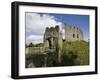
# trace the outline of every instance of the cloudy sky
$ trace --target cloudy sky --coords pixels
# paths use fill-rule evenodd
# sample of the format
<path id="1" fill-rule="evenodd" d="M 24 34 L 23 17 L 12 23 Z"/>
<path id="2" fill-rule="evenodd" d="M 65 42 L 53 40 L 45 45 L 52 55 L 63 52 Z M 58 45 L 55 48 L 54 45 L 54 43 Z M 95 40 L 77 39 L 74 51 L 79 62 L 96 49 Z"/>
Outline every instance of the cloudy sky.
<path id="1" fill-rule="evenodd" d="M 61 14 L 54 14 L 38 13 L 27 13 L 29 12 L 25 13 L 25 18 L 26 24 L 25 22 L 26 28 L 26 44 L 29 44 L 30 42 L 34 43 L 32 44 L 43 43 L 43 35 L 45 31 L 45 28 L 48 27 L 58 25 L 60 26 L 60 30 L 63 34 L 63 30 L 64 24 L 67 24 L 78 27 L 79 28 L 85 33 L 83 33 L 84 35 L 84 40 L 88 40 L 89 36 L 89 16 L 81 15 L 77 15 Z"/>

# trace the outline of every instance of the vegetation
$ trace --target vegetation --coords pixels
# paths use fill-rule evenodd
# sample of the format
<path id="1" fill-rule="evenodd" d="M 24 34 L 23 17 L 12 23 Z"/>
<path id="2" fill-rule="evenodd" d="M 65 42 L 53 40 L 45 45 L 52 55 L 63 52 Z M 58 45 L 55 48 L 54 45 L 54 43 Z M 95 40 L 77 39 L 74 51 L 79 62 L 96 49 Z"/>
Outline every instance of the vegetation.
<path id="1" fill-rule="evenodd" d="M 55 50 L 57 51 L 53 52 L 49 50 L 47 53 L 48 54 L 42 54 L 44 52 L 42 52 L 43 50 L 43 44 L 41 43 L 33 45 L 31 42 L 28 47 L 26 44 L 26 46 L 31 49 L 29 51 L 28 53 L 30 54 L 26 54 L 26 67 L 29 67 L 27 66 L 32 64 L 31 63 L 35 64 L 35 66 L 33 65 L 32 67 L 49 67 L 54 66 L 52 67 L 61 66 L 67 66 L 82 65 L 89 65 L 89 42 L 83 41 L 77 41 L 71 42 L 63 41 L 63 48 L 61 54 L 61 63 L 59 63 L 57 59 L 58 57 L 58 52 L 59 48 L 55 48 L 57 49 Z M 57 45 L 56 45 L 56 47 L 59 47 Z M 37 54 L 32 54 L 35 53 Z M 38 53 L 42 53 L 40 54 Z"/>
<path id="2" fill-rule="evenodd" d="M 73 42 L 65 42 L 63 43 L 62 56 L 62 63 L 60 63 L 64 66 L 65 65 L 69 66 L 67 65 L 88 65 L 89 63 L 89 43 L 85 41 L 77 41 Z"/>
<path id="3" fill-rule="evenodd" d="M 27 48 L 28 47 L 43 47 L 43 43 L 33 44 L 32 41 L 28 46 L 26 43 L 25 47 Z"/>

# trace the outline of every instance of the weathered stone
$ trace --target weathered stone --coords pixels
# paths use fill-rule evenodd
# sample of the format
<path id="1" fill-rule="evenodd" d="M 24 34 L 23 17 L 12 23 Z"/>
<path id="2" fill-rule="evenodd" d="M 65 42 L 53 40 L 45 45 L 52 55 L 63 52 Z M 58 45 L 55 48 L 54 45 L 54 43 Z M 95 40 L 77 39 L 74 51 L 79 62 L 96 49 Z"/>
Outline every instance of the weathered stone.
<path id="1" fill-rule="evenodd" d="M 52 48 L 56 49 L 58 56 L 57 54 L 58 58 L 57 59 L 59 60 L 56 60 L 60 62 L 61 60 L 60 61 L 61 56 L 62 44 L 63 46 L 62 41 L 63 43 L 62 39 L 62 35 L 59 30 L 59 26 L 57 24 L 55 27 L 47 28 L 49 27 L 46 28 L 44 36 L 44 47 L 47 48 L 51 49 Z"/>
<path id="2" fill-rule="evenodd" d="M 63 37 L 61 31 L 60 33 L 59 26 L 57 25 L 54 27 L 49 27 L 51 28 L 47 27 L 44 34 L 44 48 L 50 48 L 48 49 L 55 48 L 56 48 L 58 56 L 57 58 L 59 63 L 60 61 L 61 63 L 61 54 L 63 42 Z M 65 31 L 65 39 L 64 40 L 67 41 L 78 41 L 83 40 L 83 33 L 79 28 L 70 26 L 71 25 L 65 25 L 64 29 Z"/>
<path id="3" fill-rule="evenodd" d="M 71 25 L 65 25 L 65 40 L 68 41 L 78 41 L 83 40 L 83 33 L 79 28 L 70 26 Z"/>

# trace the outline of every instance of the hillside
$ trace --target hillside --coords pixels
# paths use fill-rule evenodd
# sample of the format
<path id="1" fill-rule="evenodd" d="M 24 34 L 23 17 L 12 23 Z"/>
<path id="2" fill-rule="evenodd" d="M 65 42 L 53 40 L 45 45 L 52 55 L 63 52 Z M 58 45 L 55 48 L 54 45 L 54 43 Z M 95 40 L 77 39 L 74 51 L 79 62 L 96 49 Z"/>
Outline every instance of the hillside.
<path id="1" fill-rule="evenodd" d="M 74 42 L 65 42 L 63 43 L 62 56 L 62 63 L 60 64 L 65 65 L 88 65 L 89 63 L 89 43 L 84 41 L 76 41 Z"/>

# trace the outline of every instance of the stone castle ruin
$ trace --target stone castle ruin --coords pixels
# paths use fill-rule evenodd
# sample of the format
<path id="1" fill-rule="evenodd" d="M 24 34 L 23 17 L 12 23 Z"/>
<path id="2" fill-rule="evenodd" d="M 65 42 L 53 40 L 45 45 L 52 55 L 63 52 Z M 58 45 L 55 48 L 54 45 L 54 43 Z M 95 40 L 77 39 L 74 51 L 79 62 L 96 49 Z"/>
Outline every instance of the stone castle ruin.
<path id="1" fill-rule="evenodd" d="M 62 40 L 62 35 L 59 30 L 59 26 L 57 24 L 57 26 L 49 28 L 48 26 L 46 29 L 44 35 L 44 48 L 55 49 L 56 49 L 58 56 L 57 54 L 58 60 L 59 63 L 61 61 L 60 57 L 61 55 L 60 51 L 61 53 L 63 41 Z"/>
<path id="2" fill-rule="evenodd" d="M 65 25 L 65 40 L 68 41 L 78 41 L 83 40 L 83 33 L 79 28 L 70 26 L 71 25 Z"/>
<path id="3" fill-rule="evenodd" d="M 50 49 L 54 48 L 58 51 L 57 55 L 58 53 L 57 57 L 58 55 L 58 61 L 59 63 L 61 61 L 60 57 L 61 59 L 61 53 L 63 44 L 63 38 L 62 33 L 61 33 L 58 25 L 54 27 L 49 27 L 51 28 L 47 27 L 45 30 L 44 37 L 44 48 L 49 48 Z M 65 39 L 64 40 L 67 41 L 78 41 L 83 40 L 83 33 L 79 28 L 73 27 L 69 25 L 65 25 L 64 29 L 65 31 Z"/>
<path id="4" fill-rule="evenodd" d="M 25 62 L 27 62 L 27 66 L 25 67 L 30 67 L 30 65 L 31 64 L 33 64 L 31 67 L 40 66 L 40 67 L 45 66 L 45 67 L 49 66 L 53 66 L 53 64 L 56 65 L 56 64 L 60 64 L 61 62 L 61 54 L 63 47 L 63 40 L 67 41 L 68 42 L 73 41 L 71 42 L 75 41 L 79 41 L 83 40 L 83 33 L 79 28 L 70 26 L 71 25 L 65 25 L 64 29 L 65 31 L 65 39 L 63 39 L 63 36 L 61 32 L 60 33 L 60 29 L 58 25 L 54 26 L 56 27 L 46 27 L 44 35 L 44 46 L 42 47 L 30 47 L 26 48 L 28 51 L 28 55 L 29 53 L 33 56 L 29 57 L 27 54 L 26 59 L 29 60 Z M 30 59 L 31 57 L 32 59 L 32 60 L 31 62 Z M 33 61 L 34 60 L 33 57 L 35 58 L 35 61 Z"/>
<path id="5" fill-rule="evenodd" d="M 49 27 L 51 28 L 47 27 L 45 30 L 44 37 L 44 47 L 51 47 L 49 48 L 54 47 L 55 47 L 57 42 L 58 42 L 58 46 L 62 47 L 63 46 L 59 44 L 62 44 L 63 39 L 62 34 L 59 29 L 59 26 L 58 25 L 54 27 Z M 83 40 L 83 33 L 79 28 L 70 26 L 71 25 L 65 25 L 64 29 L 65 31 L 65 39 L 63 40 L 68 41 L 79 41 Z"/>

